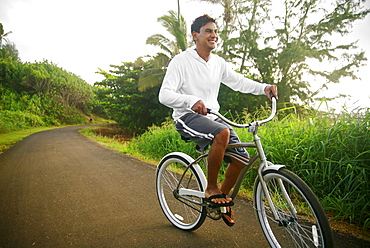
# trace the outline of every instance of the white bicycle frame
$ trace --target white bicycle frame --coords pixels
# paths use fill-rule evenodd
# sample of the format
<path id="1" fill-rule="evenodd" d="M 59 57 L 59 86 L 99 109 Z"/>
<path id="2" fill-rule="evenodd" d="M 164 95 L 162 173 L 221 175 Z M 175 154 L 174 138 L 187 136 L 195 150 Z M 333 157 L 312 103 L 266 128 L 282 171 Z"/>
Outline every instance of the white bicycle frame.
<path id="1" fill-rule="evenodd" d="M 242 183 L 244 177 L 251 166 L 256 162 L 258 158 L 261 160 L 258 170 L 258 177 L 260 181 L 266 198 L 276 221 L 280 221 L 275 207 L 272 201 L 266 184 L 263 178 L 263 172 L 268 169 L 276 170 L 277 171 L 286 165 L 275 165 L 268 161 L 261 143 L 260 139 L 257 134 L 258 128 L 261 125 L 272 120 L 276 113 L 276 101 L 275 97 L 272 97 L 272 114 L 266 119 L 247 124 L 240 124 L 232 122 L 220 114 L 209 109 L 209 113 L 214 114 L 231 126 L 239 128 L 248 128 L 248 132 L 252 133 L 254 138 L 254 143 L 235 143 L 226 147 L 228 148 L 245 147 L 256 148 L 257 152 L 249 159 L 230 151 L 226 151 L 225 154 L 229 157 L 236 159 L 245 165 L 238 178 L 231 195 L 230 196 L 233 200 L 236 196 Z M 162 159 L 166 159 L 170 155 L 176 154 L 180 155 L 187 160 L 189 164 L 188 168 L 192 167 L 196 172 L 200 178 L 200 181 L 204 190 L 207 188 L 207 181 L 203 172 L 198 163 L 203 159 L 206 166 L 208 153 L 204 153 L 195 160 L 188 155 L 183 153 L 175 152 L 169 154 Z M 195 196 L 201 198 L 205 197 L 205 191 L 199 191 L 183 188 L 181 188 L 179 183 L 177 188 L 178 196 L 183 199 L 199 205 L 202 205 L 206 203 L 191 200 L 186 196 Z M 293 213 L 297 213 L 285 189 L 281 180 L 278 181 L 278 182 L 283 192 L 283 194 L 287 200 Z M 186 173 L 186 170 L 183 175 L 183 177 Z M 182 178 L 180 180 L 181 183 Z"/>

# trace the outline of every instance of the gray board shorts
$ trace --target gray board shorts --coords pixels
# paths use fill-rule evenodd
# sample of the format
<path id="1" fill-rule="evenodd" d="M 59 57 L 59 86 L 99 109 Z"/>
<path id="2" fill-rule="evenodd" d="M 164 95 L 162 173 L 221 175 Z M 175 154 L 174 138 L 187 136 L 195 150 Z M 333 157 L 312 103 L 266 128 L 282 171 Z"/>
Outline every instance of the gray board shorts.
<path id="1" fill-rule="evenodd" d="M 219 118 L 213 120 L 203 115 L 196 113 L 187 113 L 179 118 L 175 123 L 176 130 L 178 131 L 184 141 L 194 141 L 199 147 L 203 152 L 207 149 L 209 145 L 211 145 L 214 138 L 220 131 L 226 128 L 230 129 L 230 137 L 229 144 L 240 143 L 239 138 L 233 129 L 227 124 Z M 245 148 L 241 147 L 229 149 L 242 156 L 249 158 L 249 155 Z M 230 158 L 224 157 L 225 162 L 230 163 Z"/>

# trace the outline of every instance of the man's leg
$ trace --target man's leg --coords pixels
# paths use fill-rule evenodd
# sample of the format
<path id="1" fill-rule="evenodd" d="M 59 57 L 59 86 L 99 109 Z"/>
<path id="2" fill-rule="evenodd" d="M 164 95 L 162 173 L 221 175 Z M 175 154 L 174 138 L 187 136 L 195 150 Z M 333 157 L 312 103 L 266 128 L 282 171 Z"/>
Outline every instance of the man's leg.
<path id="1" fill-rule="evenodd" d="M 205 197 L 207 198 L 213 195 L 223 194 L 228 194 L 235 183 L 244 165 L 238 161 L 232 160 L 226 171 L 225 179 L 220 190 L 217 183 L 220 169 L 224 156 L 225 151 L 230 139 L 230 129 L 224 129 L 216 135 L 211 146 L 208 157 L 208 184 L 207 188 L 205 192 Z M 222 217 L 226 224 L 230 226 L 233 226 L 235 222 L 235 217 L 233 212 L 230 207 L 226 207 L 226 213 L 223 214 Z M 219 198 L 211 199 L 215 203 L 228 203 L 232 201 L 232 199 L 227 197 L 228 198 Z"/>
<path id="2" fill-rule="evenodd" d="M 244 166 L 244 164 L 240 162 L 233 159 L 226 170 L 224 182 L 222 184 L 221 189 L 219 189 L 217 183 L 220 169 L 224 156 L 225 151 L 228 144 L 230 134 L 228 129 L 223 129 L 220 133 L 216 135 L 212 145 L 209 152 L 208 161 L 208 185 L 206 191 L 206 197 L 223 193 L 228 194 L 231 190 L 239 176 L 240 173 Z M 229 202 L 233 199 L 229 198 L 225 200 L 223 197 L 219 199 L 217 198 L 213 200 L 216 203 L 224 203 Z"/>
<path id="3" fill-rule="evenodd" d="M 223 193 L 228 194 L 231 190 L 239 176 L 239 175 L 242 170 L 244 166 L 244 164 L 240 162 L 233 159 L 232 160 L 232 161 L 229 165 L 226 171 L 225 178 L 221 188 L 221 190 Z"/>
<path id="4" fill-rule="evenodd" d="M 214 140 L 209 152 L 208 161 L 208 185 L 205 193 L 205 197 L 209 197 L 215 195 L 223 193 L 227 195 L 235 184 L 236 181 L 240 173 L 244 166 L 241 162 L 232 159 L 226 171 L 225 175 L 225 179 L 220 190 L 218 187 L 217 182 L 220 169 L 224 156 L 225 151 L 230 139 L 230 129 L 223 129 L 220 133 L 215 136 Z M 222 217 L 226 224 L 230 226 L 233 226 L 235 222 L 235 217 L 233 212 L 230 207 L 226 207 L 226 213 L 223 214 Z M 212 199 L 213 202 L 218 203 L 228 203 L 232 201 L 232 199 L 227 197 L 228 198 L 220 198 Z"/>
<path id="5" fill-rule="evenodd" d="M 219 189 L 217 182 L 220 169 L 224 156 L 225 151 L 228 144 L 229 140 L 230 133 L 228 128 L 225 128 L 216 135 L 210 148 L 208 157 L 208 161 L 207 182 L 208 182 L 206 191 L 205 192 L 205 197 L 207 198 L 211 196 L 220 194 L 225 193 Z M 217 198 L 211 200 L 215 203 L 227 203 L 231 201 L 231 198 L 226 199 L 224 198 Z"/>
<path id="6" fill-rule="evenodd" d="M 230 158 L 231 160 L 225 174 L 225 179 L 222 185 L 221 190 L 223 193 L 228 194 L 234 186 L 236 181 L 245 165 L 237 160 L 232 158 Z M 230 133 L 230 137 L 229 144 L 240 143 L 240 140 L 238 136 L 232 128 L 231 127 L 229 131 Z M 245 148 L 234 148 L 233 150 L 238 154 L 245 157 L 249 157 L 249 155 Z"/>
<path id="7" fill-rule="evenodd" d="M 181 135 L 194 141 L 203 149 L 207 147 L 212 137 L 212 143 L 209 151 L 207 181 L 208 185 L 205 194 L 206 198 L 224 193 L 219 188 L 217 183 L 220 169 L 224 156 L 226 148 L 230 141 L 230 130 L 228 126 L 221 122 L 211 120 L 201 115 L 189 113 L 181 117 L 176 123 L 176 129 Z M 233 200 L 230 198 L 227 199 L 223 198 L 211 199 L 215 203 L 227 203 Z"/>

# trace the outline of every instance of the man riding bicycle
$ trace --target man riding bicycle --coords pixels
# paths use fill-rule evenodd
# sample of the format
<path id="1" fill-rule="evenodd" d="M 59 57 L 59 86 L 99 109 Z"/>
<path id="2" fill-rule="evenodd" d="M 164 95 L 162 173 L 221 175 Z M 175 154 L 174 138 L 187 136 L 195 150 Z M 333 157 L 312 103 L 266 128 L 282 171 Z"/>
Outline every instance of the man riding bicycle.
<path id="1" fill-rule="evenodd" d="M 207 108 L 218 111 L 220 107 L 217 98 L 221 82 L 236 91 L 258 95 L 266 94 L 270 100 L 270 92 L 277 96 L 277 85 L 270 85 L 256 82 L 247 78 L 231 69 L 225 60 L 211 52 L 217 47 L 218 35 L 215 20 L 206 14 L 195 19 L 191 27 L 191 33 L 195 46 L 176 56 L 170 62 L 159 93 L 159 102 L 173 109 L 173 116 L 177 130 L 184 139 L 189 139 L 197 143 L 201 150 L 205 150 L 210 145 L 207 176 L 207 187 L 205 191 L 205 199 L 214 205 L 227 207 L 227 212 L 222 217 L 227 225 L 233 226 L 235 222 L 233 212 L 229 206 L 233 205 L 232 199 L 227 196 L 234 185 L 244 165 L 239 162 L 231 160 L 225 175 L 225 179 L 219 189 L 217 182 L 219 172 L 227 145 L 240 142 L 238 137 L 232 128 L 213 115 L 207 114 Z M 246 157 L 250 157 L 244 148 L 235 148 L 237 153 Z"/>

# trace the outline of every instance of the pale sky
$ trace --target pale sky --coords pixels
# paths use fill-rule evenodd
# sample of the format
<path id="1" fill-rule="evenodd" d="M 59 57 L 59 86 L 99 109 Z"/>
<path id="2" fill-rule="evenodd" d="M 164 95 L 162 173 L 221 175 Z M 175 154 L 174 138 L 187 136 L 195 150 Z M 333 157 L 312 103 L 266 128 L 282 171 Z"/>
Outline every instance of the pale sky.
<path id="1" fill-rule="evenodd" d="M 161 50 L 156 47 L 145 44 L 147 37 L 157 33 L 166 34 L 165 29 L 157 22 L 157 18 L 166 14 L 171 10 L 177 11 L 177 0 L 103 0 L 0 0 L 0 21 L 4 26 L 5 32 L 13 31 L 7 38 L 14 43 L 19 51 L 21 60 L 25 62 L 41 61 L 46 59 L 79 76 L 90 84 L 103 79 L 101 75 L 95 73 L 98 69 L 109 70 L 111 64 L 118 65 L 122 62 L 133 62 L 137 57 L 147 55 L 154 55 Z M 354 81 L 350 79 L 341 80 L 340 85 L 334 85 L 330 89 L 330 93 L 323 93 L 327 96 L 339 92 L 352 95 L 345 103 L 349 109 L 359 106 L 370 107 L 370 65 L 370 15 L 365 20 L 355 23 L 353 34 L 347 37 L 349 42 L 359 40 L 358 45 L 365 51 L 368 58 L 367 65 L 360 70 L 358 76 L 363 79 Z M 180 0 L 181 14 L 185 17 L 190 33 L 190 25 L 195 18 L 204 14 L 208 14 L 216 18 L 222 14 L 222 7 L 191 0 Z M 370 8 L 369 0 L 367 0 L 366 7 Z M 343 105 L 343 100 L 335 104 Z"/>

